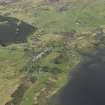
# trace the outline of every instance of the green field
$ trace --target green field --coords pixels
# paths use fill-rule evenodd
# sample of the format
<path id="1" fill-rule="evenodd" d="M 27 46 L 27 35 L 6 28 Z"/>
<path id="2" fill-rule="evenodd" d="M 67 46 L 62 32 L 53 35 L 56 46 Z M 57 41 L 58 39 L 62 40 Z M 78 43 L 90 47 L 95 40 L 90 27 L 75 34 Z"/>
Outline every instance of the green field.
<path id="1" fill-rule="evenodd" d="M 60 89 L 66 84 L 68 77 L 69 72 L 81 61 L 81 54 L 88 54 L 96 51 L 101 48 L 105 47 L 105 1 L 103 0 L 17 0 L 17 2 L 4 4 L 6 3 L 0 4 L 0 15 L 7 17 L 13 17 L 32 25 L 38 29 L 32 33 L 28 38 L 27 36 L 27 42 L 23 43 L 13 43 L 6 46 L 0 46 L 0 105 L 4 105 L 9 102 L 11 103 L 7 105 L 47 105 L 50 100 L 52 100 L 53 95 L 57 94 Z M 19 91 L 14 96 L 12 95 L 17 91 Z M 21 89 L 18 87 L 22 85 L 23 86 Z M 24 93 L 19 92 L 21 91 Z"/>

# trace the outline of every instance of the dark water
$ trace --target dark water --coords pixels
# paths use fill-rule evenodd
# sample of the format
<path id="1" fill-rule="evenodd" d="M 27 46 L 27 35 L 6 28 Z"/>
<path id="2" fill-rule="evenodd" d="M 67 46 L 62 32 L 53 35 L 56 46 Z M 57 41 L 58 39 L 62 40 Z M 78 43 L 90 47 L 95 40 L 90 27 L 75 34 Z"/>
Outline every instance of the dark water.
<path id="1" fill-rule="evenodd" d="M 71 77 L 67 85 L 65 86 L 60 95 L 60 105 L 105 105 L 105 50 L 101 50 L 103 51 L 98 51 L 100 52 L 94 55 L 95 56 L 90 56 L 90 61 L 83 63 L 82 63 L 75 68 L 71 74 Z"/>
<path id="2" fill-rule="evenodd" d="M 30 34 L 36 30 L 36 28 L 29 24 L 22 21 L 19 21 L 18 19 L 11 17 L 0 16 L 0 44 L 3 45 L 7 45 L 13 43 L 21 43 L 26 42 L 27 38 Z"/>

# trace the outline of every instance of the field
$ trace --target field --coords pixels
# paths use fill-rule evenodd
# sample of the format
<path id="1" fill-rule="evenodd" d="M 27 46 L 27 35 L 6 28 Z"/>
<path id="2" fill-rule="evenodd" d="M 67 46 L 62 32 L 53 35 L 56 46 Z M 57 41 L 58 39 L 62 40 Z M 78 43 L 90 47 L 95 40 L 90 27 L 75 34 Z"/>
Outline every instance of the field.
<path id="1" fill-rule="evenodd" d="M 31 25 L 37 29 L 27 37 L 27 42 L 23 43 L 11 43 L 5 46 L 0 45 L 0 105 L 47 105 L 52 101 L 52 97 L 57 94 L 62 87 L 66 84 L 68 77 L 69 73 L 76 65 L 84 60 L 81 56 L 89 54 L 92 52 L 96 52 L 97 50 L 105 47 L 105 1 L 103 0 L 46 0 L 17 0 L 16 2 L 10 3 L 0 3 L 0 15 L 7 17 L 13 17 L 19 20 Z"/>

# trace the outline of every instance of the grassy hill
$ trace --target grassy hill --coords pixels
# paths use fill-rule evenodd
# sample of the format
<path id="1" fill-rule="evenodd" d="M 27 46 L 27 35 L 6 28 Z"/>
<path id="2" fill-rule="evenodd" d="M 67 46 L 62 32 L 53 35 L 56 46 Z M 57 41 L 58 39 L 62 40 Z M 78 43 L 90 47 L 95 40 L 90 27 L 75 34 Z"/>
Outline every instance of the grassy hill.
<path id="1" fill-rule="evenodd" d="M 105 47 L 105 7 L 105 1 L 103 0 L 63 0 L 17 0 L 16 2 L 6 3 L 5 2 L 0 4 L 0 15 L 7 17 L 16 18 L 20 21 L 24 21 L 26 23 L 31 25 L 37 29 L 27 37 L 27 42 L 23 43 L 14 43 L 4 46 L 0 46 L 0 105 L 12 105 L 10 104 L 17 105 L 47 105 L 50 99 L 52 100 L 53 95 L 57 94 L 58 91 L 66 84 L 68 77 L 67 77 L 69 73 L 77 64 L 81 62 L 81 55 L 86 55 Z"/>

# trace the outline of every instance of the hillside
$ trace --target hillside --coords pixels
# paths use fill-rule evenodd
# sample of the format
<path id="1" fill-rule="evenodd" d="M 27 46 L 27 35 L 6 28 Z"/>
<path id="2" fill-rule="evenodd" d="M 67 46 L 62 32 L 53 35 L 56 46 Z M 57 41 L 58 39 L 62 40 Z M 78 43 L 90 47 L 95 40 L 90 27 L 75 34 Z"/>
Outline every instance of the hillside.
<path id="1" fill-rule="evenodd" d="M 83 61 L 82 57 L 95 52 L 105 47 L 105 1 L 103 0 L 44 0 L 4 0 L 0 0 L 0 105 L 52 105 L 56 105 L 56 101 L 53 101 L 53 97 L 59 94 L 59 90 L 66 84 L 68 79 L 68 75 L 72 69 L 78 64 Z"/>

